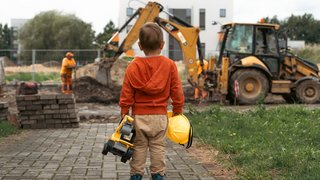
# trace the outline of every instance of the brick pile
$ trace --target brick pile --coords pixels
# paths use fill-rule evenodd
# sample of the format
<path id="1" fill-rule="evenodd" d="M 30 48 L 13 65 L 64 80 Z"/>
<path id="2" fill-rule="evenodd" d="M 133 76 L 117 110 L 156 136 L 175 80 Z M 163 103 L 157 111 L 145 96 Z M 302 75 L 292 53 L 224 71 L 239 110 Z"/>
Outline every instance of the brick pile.
<path id="1" fill-rule="evenodd" d="M 8 107 L 9 107 L 8 103 L 4 102 L 0 102 L 0 121 L 7 120 L 8 112 Z"/>
<path id="2" fill-rule="evenodd" d="M 19 113 L 19 118 L 22 128 L 30 128 L 34 129 L 43 128 L 72 128 L 79 127 L 79 120 L 78 120 L 75 108 L 75 100 L 73 94 L 67 95 L 59 95 L 51 94 L 49 95 L 24 95 L 16 96 L 16 100 Z"/>

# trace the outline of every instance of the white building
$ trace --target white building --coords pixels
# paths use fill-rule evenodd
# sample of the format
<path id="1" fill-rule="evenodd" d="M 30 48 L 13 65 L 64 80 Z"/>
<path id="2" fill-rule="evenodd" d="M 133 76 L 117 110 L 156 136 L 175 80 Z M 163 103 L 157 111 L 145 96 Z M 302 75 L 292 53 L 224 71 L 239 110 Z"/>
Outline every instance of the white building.
<path id="1" fill-rule="evenodd" d="M 11 26 L 13 30 L 13 45 L 12 49 L 14 50 L 12 56 L 10 57 L 14 58 L 11 60 L 16 60 L 17 62 L 15 63 L 19 63 L 19 59 L 18 54 L 20 53 L 21 49 L 21 44 L 19 42 L 18 37 L 18 33 L 19 31 L 23 26 L 29 19 L 11 19 Z"/>
<path id="2" fill-rule="evenodd" d="M 183 1 L 179 0 L 155 0 L 159 3 L 164 6 L 164 10 L 171 13 L 187 22 L 196 27 L 200 27 L 201 30 L 200 35 L 200 39 L 203 47 L 205 51 L 205 56 L 211 55 L 217 53 L 217 38 L 218 38 L 217 34 L 220 30 L 220 25 L 226 23 L 233 21 L 233 0 L 217 1 L 219 0 L 187 0 Z M 141 7 L 146 7 L 141 2 L 147 3 L 149 1 L 139 0 L 120 0 L 119 13 L 118 27 L 121 27 L 137 9 Z M 162 53 L 162 54 L 171 58 L 175 60 L 181 60 L 182 56 L 180 48 L 177 42 L 164 31 L 164 37 L 166 44 Z M 126 36 L 128 30 L 123 31 L 120 35 L 120 44 Z M 133 47 L 135 54 L 141 54 L 136 43 Z M 170 19 L 168 15 L 162 12 L 159 17 L 166 19 Z M 217 25 L 212 25 L 213 21 L 217 21 Z M 134 20 L 128 27 L 129 28 L 134 24 Z"/>

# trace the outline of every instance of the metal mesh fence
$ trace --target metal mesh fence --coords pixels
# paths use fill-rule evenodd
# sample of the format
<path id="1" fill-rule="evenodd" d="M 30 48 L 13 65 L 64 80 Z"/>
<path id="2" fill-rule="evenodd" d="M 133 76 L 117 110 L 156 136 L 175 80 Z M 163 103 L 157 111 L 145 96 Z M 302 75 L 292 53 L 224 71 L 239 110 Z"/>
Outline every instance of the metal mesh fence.
<path id="1" fill-rule="evenodd" d="M 95 59 L 100 56 L 100 50 L 94 49 L 75 49 L 47 50 L 42 49 L 28 50 L 22 50 L 20 51 L 8 49 L 1 49 L 0 52 L 0 57 L 3 56 L 8 57 L 8 61 L 10 61 L 10 65 L 24 66 L 28 66 L 34 64 L 43 64 L 47 66 L 53 65 L 53 66 L 61 64 L 62 59 L 65 57 L 66 52 L 70 51 L 74 53 L 75 57 L 74 57 L 77 62 L 77 65 L 81 66 L 85 64 L 94 62 Z"/>
<path id="2" fill-rule="evenodd" d="M 60 82 L 60 71 L 62 59 L 65 57 L 66 52 L 73 52 L 78 68 L 86 64 L 94 62 L 97 57 L 100 57 L 101 52 L 97 49 L 74 49 L 52 50 L 43 50 L 39 49 L 31 50 L 24 50 L 20 51 L 7 49 L 0 49 L 0 58 L 4 63 L 5 67 L 6 81 L 12 82 L 21 81 L 28 81 L 30 80 L 40 82 Z"/>

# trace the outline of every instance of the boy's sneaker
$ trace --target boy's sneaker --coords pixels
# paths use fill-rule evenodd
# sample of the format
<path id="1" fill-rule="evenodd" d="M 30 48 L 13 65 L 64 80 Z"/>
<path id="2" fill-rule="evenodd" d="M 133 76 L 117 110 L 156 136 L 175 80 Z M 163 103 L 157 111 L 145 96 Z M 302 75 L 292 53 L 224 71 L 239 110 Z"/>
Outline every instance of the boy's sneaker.
<path id="1" fill-rule="evenodd" d="M 164 177 L 159 174 L 156 174 L 152 175 L 152 180 L 164 180 Z"/>
<path id="2" fill-rule="evenodd" d="M 132 175 L 130 178 L 130 180 L 142 180 L 142 175 L 136 174 L 137 175 Z"/>

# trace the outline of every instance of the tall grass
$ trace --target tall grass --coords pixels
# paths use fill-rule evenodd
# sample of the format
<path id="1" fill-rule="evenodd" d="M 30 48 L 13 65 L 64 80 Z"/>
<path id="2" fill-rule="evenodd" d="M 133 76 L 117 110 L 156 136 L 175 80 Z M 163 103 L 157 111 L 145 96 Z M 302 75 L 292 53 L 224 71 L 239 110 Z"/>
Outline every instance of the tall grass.
<path id="1" fill-rule="evenodd" d="M 296 54 L 300 57 L 304 59 L 308 60 L 315 63 L 320 63 L 320 46 L 318 45 L 314 45 L 312 46 L 306 46 L 305 48 L 293 50 L 294 54 Z"/>
<path id="2" fill-rule="evenodd" d="M 191 108 L 189 116 L 194 127 L 194 134 L 196 137 L 218 149 L 223 154 L 231 155 L 228 161 L 233 168 L 238 169 L 238 178 L 244 179 L 318 179 L 320 175 L 320 110 L 309 110 L 299 106 L 293 107 L 280 107 L 268 110 L 261 106 L 255 110 L 242 113 L 224 109 L 221 107 L 213 106 L 209 110 L 200 113 Z"/>
<path id="3" fill-rule="evenodd" d="M 55 72 L 51 72 L 47 73 L 43 72 L 39 72 L 35 74 L 35 81 L 38 82 L 50 81 L 55 82 L 60 82 L 60 74 Z M 11 73 L 7 75 L 6 76 L 6 81 L 15 81 L 13 80 L 22 81 L 31 81 L 32 79 L 32 73 L 30 72 L 18 72 L 14 73 Z"/>

